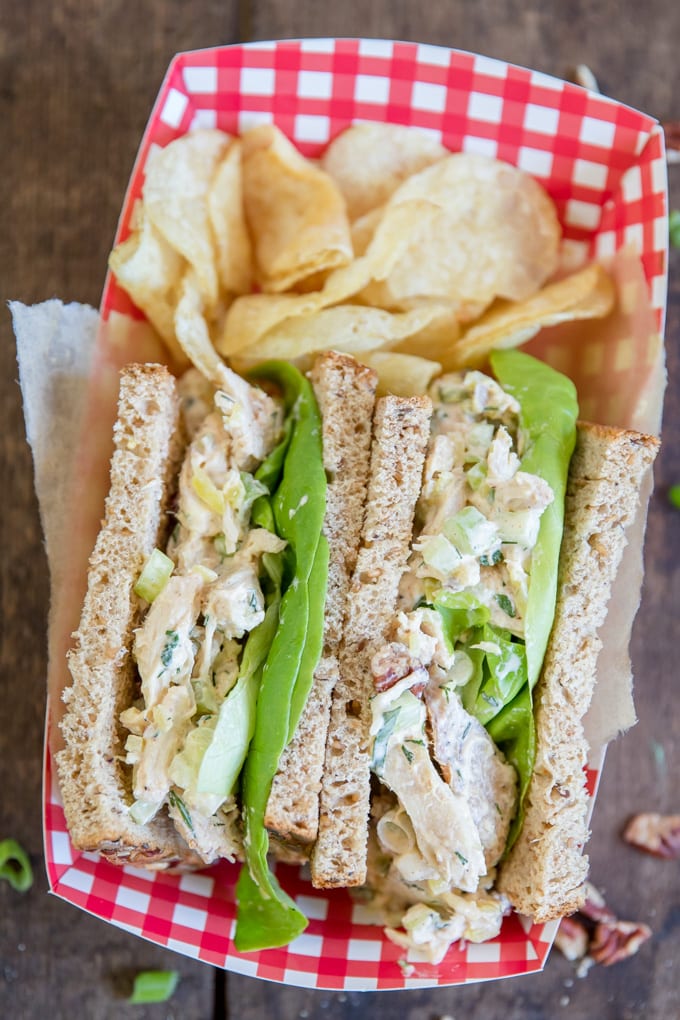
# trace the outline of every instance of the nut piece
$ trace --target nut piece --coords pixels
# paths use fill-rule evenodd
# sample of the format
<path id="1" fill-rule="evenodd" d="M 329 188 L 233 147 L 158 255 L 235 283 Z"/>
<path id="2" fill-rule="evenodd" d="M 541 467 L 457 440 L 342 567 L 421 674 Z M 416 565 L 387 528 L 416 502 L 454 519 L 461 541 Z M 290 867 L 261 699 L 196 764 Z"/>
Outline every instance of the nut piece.
<path id="1" fill-rule="evenodd" d="M 573 962 L 583 959 L 588 952 L 589 944 L 589 933 L 584 923 L 575 914 L 561 919 L 555 939 L 555 945 L 559 950 L 569 961 Z"/>
<path id="2" fill-rule="evenodd" d="M 624 841 L 649 854 L 666 859 L 680 859 L 680 815 L 663 815 L 656 813 L 641 813 L 632 817 L 627 824 L 623 834 Z"/>
<path id="3" fill-rule="evenodd" d="M 618 920 L 613 922 L 602 922 L 597 924 L 589 946 L 589 954 L 595 962 L 607 966 L 625 959 L 635 954 L 643 943 L 651 937 L 651 929 L 645 924 Z"/>
<path id="4" fill-rule="evenodd" d="M 602 894 L 590 883 L 586 883 L 586 900 L 582 908 L 571 916 L 562 919 L 554 943 L 568 960 L 581 962 L 581 967 L 597 963 L 607 966 L 625 959 L 635 954 L 643 943 L 652 936 L 651 929 L 645 924 L 619 920 L 606 904 Z"/>
<path id="5" fill-rule="evenodd" d="M 585 886 L 586 898 L 584 904 L 578 913 L 593 922 L 614 922 L 617 920 L 615 915 L 606 904 L 604 898 L 597 888 L 589 882 L 585 882 Z"/>

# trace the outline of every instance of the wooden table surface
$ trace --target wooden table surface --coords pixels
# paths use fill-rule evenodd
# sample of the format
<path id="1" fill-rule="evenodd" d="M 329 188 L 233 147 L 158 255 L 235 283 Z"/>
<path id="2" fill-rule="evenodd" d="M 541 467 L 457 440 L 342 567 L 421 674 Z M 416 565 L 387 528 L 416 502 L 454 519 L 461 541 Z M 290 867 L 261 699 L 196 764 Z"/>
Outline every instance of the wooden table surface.
<path id="1" fill-rule="evenodd" d="M 21 409 L 12 332 L 5 308 L 0 316 L 1 491 L 7 496 L 0 519 L 1 634 L 0 837 L 15 836 L 29 851 L 37 877 L 31 892 L 21 895 L 0 882 L 0 1016 L 15 1018 L 180 1017 L 187 1020 L 318 1017 L 333 1020 L 363 1016 L 431 1020 L 440 1017 L 528 1020 L 553 1017 L 664 1020 L 679 1017 L 680 888 L 677 865 L 642 856 L 620 842 L 620 828 L 630 813 L 643 809 L 679 812 L 677 780 L 680 700 L 675 693 L 680 596 L 680 512 L 667 504 L 667 487 L 680 479 L 680 251 L 672 253 L 667 337 L 669 377 L 662 450 L 656 469 L 657 490 L 651 504 L 646 552 L 646 584 L 632 644 L 639 724 L 610 749 L 595 815 L 590 849 L 592 878 L 620 916 L 649 923 L 655 935 L 633 959 L 578 979 L 569 963 L 554 952 L 543 974 L 483 985 L 408 993 L 339 994 L 284 988 L 221 972 L 150 945 L 49 896 L 42 863 L 40 798 L 48 580 Z M 34 302 L 54 296 L 97 304 L 120 204 L 144 124 L 170 58 L 178 50 L 254 39 L 359 34 L 452 45 L 563 76 L 579 62 L 590 66 L 607 94 L 665 120 L 680 118 L 680 5 L 671 0 L 552 3 L 548 0 L 438 0 L 346 0 L 328 5 L 317 0 L 136 0 L 61 0 L 60 4 L 0 2 L 0 296 Z M 134 971 L 150 968 L 177 968 L 182 980 L 171 1003 L 134 1008 L 124 1003 Z M 680 166 L 670 167 L 671 207 L 680 205 Z"/>

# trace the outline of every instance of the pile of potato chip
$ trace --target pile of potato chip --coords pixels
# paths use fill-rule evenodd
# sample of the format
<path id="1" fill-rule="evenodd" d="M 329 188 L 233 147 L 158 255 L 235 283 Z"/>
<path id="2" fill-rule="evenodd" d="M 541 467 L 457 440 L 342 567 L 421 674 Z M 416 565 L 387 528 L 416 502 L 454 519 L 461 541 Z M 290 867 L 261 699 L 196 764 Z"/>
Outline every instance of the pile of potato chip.
<path id="1" fill-rule="evenodd" d="M 149 154 L 142 197 L 134 212 L 131 235 L 110 254 L 110 266 L 119 283 L 165 341 L 178 368 L 191 361 L 213 376 L 217 351 L 240 371 L 269 358 L 291 359 L 304 367 L 315 352 L 332 349 L 349 352 L 378 370 L 382 393 L 419 394 L 440 371 L 483 364 L 491 349 L 523 344 L 543 327 L 570 320 L 603 317 L 613 309 L 614 287 L 603 269 L 595 264 L 551 283 L 559 264 L 561 231 L 552 200 L 530 175 L 505 163 L 479 155 L 448 152 L 424 132 L 395 125 L 361 123 L 348 128 L 331 143 L 318 163 L 306 159 L 275 126 L 261 124 L 237 139 L 217 130 L 199 129 Z"/>

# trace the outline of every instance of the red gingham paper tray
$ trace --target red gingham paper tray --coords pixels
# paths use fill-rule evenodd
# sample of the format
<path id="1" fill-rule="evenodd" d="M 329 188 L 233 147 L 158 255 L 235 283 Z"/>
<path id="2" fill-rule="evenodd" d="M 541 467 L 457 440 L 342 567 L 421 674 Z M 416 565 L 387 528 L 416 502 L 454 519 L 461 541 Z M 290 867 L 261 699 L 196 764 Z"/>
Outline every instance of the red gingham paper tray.
<path id="1" fill-rule="evenodd" d="M 275 122 L 307 156 L 316 157 L 336 134 L 355 120 L 383 121 L 412 125 L 428 131 L 451 150 L 485 153 L 524 168 L 544 185 L 557 205 L 570 261 L 575 265 L 591 257 L 605 258 L 626 247 L 640 256 L 650 309 L 642 345 L 623 337 L 610 374 L 646 371 L 652 360 L 649 352 L 663 327 L 667 258 L 666 175 L 662 133 L 655 120 L 606 98 L 539 73 L 477 55 L 433 46 L 377 40 L 317 39 L 223 47 L 180 54 L 171 63 L 145 133 L 122 210 L 116 242 L 125 238 L 134 204 L 140 196 L 145 162 L 151 146 L 163 146 L 196 126 L 211 126 L 236 134 L 260 122 Z M 506 919 L 499 937 L 482 945 L 454 945 L 441 965 L 402 966 L 403 951 L 388 941 L 379 928 L 365 922 L 365 910 L 346 893 L 315 891 L 294 868 L 278 866 L 279 879 L 311 921 L 306 931 L 286 948 L 246 954 L 236 953 L 232 939 L 235 920 L 234 887 L 239 867 L 223 863 L 199 873 L 174 875 L 114 866 L 95 855 L 78 853 L 71 845 L 46 743 L 44 790 L 45 851 L 50 888 L 54 893 L 97 916 L 156 943 L 231 971 L 294 985 L 331 989 L 361 990 L 421 987 L 495 979 L 543 969 L 557 924 L 535 925 L 516 914 Z M 139 319 L 139 313 L 109 275 L 100 307 L 105 322 L 113 311 Z M 588 770 L 589 791 L 594 798 L 600 765 Z M 588 368 L 566 363 L 563 350 L 559 367 L 573 375 Z M 603 422 L 615 412 L 597 406 L 597 396 L 588 398 Z"/>

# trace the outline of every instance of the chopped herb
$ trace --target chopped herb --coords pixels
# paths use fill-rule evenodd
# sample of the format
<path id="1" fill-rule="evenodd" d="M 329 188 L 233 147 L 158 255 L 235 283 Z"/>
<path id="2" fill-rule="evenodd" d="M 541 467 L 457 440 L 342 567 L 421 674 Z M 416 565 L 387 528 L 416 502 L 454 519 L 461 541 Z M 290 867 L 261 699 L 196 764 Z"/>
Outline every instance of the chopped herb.
<path id="1" fill-rule="evenodd" d="M 8 881 L 14 890 L 21 892 L 27 891 L 33 883 L 33 872 L 29 857 L 23 847 L 14 839 L 8 838 L 0 841 L 0 878 Z"/>
<path id="2" fill-rule="evenodd" d="M 490 706 L 494 708 L 498 708 L 500 704 L 498 700 L 492 696 L 487 694 L 482 690 L 481 696 Z"/>
<path id="3" fill-rule="evenodd" d="M 131 1004 L 146 1004 L 164 1002 L 169 1000 L 176 989 L 179 979 L 179 974 L 175 971 L 145 971 L 135 975 L 133 993 L 127 1001 Z"/>
<path id="4" fill-rule="evenodd" d="M 248 596 L 248 606 L 252 613 L 257 613 L 259 608 L 256 590 L 250 589 Z"/>
<path id="5" fill-rule="evenodd" d="M 495 807 L 499 815 L 502 815 L 502 812 L 500 807 L 497 802 L 493 802 L 495 803 Z"/>
<path id="6" fill-rule="evenodd" d="M 162 650 L 160 658 L 162 663 L 165 668 L 169 667 L 173 654 L 179 643 L 179 633 L 175 630 L 169 630 L 165 632 L 167 640 Z"/>
<path id="7" fill-rule="evenodd" d="M 403 743 L 401 746 L 402 751 L 408 762 L 410 765 L 413 761 L 414 755 L 412 751 L 410 751 Z"/>
<path id="8" fill-rule="evenodd" d="M 479 558 L 479 562 L 481 566 L 491 566 L 499 564 L 503 561 L 503 555 L 500 549 L 493 551 L 490 558 L 486 553 Z"/>
<path id="9" fill-rule="evenodd" d="M 680 210 L 671 210 L 669 217 L 669 236 L 670 242 L 673 247 L 680 247 Z"/>
<path id="10" fill-rule="evenodd" d="M 464 855 L 457 850 L 454 851 L 455 854 L 459 859 L 463 865 L 467 865 L 468 864 L 468 860 L 464 857 Z"/>
<path id="11" fill-rule="evenodd" d="M 670 487 L 668 491 L 668 499 L 671 504 L 672 505 L 680 510 L 680 484 L 675 484 Z"/>
<path id="12" fill-rule="evenodd" d="M 169 793 L 169 800 L 171 805 L 177 809 L 182 819 L 193 834 L 194 830 L 191 816 L 182 798 L 172 789 Z"/>
<path id="13" fill-rule="evenodd" d="M 443 691 L 447 702 L 448 703 L 450 699 L 451 692 L 449 686 L 446 684 L 439 685 L 439 689 Z"/>
<path id="14" fill-rule="evenodd" d="M 425 746 L 425 742 L 421 739 L 411 738 L 407 738 L 406 743 L 410 743 L 415 744 L 421 746 Z"/>
<path id="15" fill-rule="evenodd" d="M 507 615 L 513 619 L 516 615 L 516 611 L 512 602 L 508 596 L 504 594 L 496 594 L 494 597 L 501 610 Z"/>
<path id="16" fill-rule="evenodd" d="M 466 738 L 470 730 L 472 723 L 470 722 L 472 721 L 468 722 L 463 732 L 462 737 L 463 742 Z"/>

